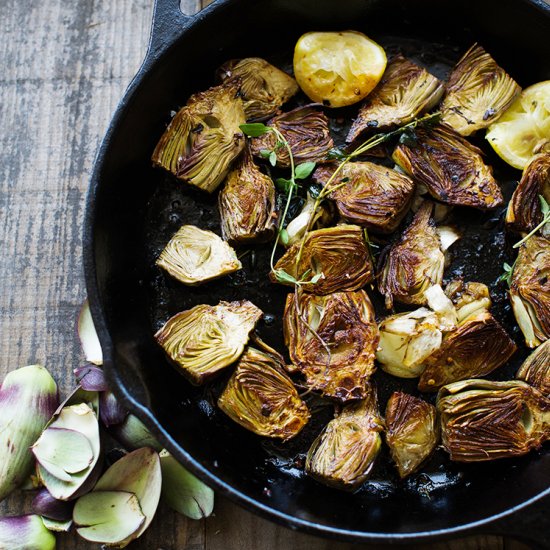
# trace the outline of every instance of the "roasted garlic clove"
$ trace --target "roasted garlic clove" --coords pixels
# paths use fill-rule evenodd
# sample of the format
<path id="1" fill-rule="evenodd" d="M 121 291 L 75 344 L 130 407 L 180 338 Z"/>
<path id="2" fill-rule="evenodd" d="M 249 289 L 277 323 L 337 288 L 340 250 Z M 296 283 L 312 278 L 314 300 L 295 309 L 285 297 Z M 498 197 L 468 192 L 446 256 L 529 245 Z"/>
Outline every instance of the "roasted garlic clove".
<path id="1" fill-rule="evenodd" d="M 517 373 L 516 378 L 524 381 L 550 399 L 550 340 L 547 340 L 536 348 L 523 363 Z"/>
<path id="2" fill-rule="evenodd" d="M 492 303 L 488 288 L 485 284 L 476 282 L 469 282 L 465 283 L 461 280 L 453 280 L 446 286 L 445 291 L 446 295 L 452 300 L 456 310 L 458 323 L 461 323 L 470 316 L 474 316 L 490 309 Z"/>

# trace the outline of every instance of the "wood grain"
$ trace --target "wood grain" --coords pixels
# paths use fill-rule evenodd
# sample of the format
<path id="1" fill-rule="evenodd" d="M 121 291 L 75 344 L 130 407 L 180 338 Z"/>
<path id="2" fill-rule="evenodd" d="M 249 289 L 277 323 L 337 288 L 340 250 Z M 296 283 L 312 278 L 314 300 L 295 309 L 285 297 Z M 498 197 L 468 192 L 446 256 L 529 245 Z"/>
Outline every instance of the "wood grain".
<path id="1" fill-rule="evenodd" d="M 0 246 L 0 380 L 10 370 L 31 363 L 45 363 L 59 383 L 63 396 L 74 385 L 72 370 L 84 362 L 73 326 L 85 293 L 81 261 L 81 235 L 86 189 L 96 149 L 117 103 L 144 56 L 152 14 L 152 2 L 148 0 L 48 0 L 41 2 L 26 0 L 2 0 L 0 55 L 0 126 L 3 130 L 0 139 Z M 348 550 L 352 545 L 317 539 L 282 528 L 244 511 L 223 498 L 218 498 L 214 516 L 204 521 L 189 521 L 162 506 L 149 530 L 132 547 L 137 549 L 232 550 L 243 549 Z M 522 549 L 526 546 L 494 537 L 479 537 L 454 543 L 423 546 L 417 548 Z M 0 504 L 0 515 L 29 513 L 30 496 L 19 492 Z M 98 547 L 70 535 L 59 536 L 60 550 L 81 550 Z M 186 13 L 192 13 L 198 6 L 197 0 L 184 0 Z"/>

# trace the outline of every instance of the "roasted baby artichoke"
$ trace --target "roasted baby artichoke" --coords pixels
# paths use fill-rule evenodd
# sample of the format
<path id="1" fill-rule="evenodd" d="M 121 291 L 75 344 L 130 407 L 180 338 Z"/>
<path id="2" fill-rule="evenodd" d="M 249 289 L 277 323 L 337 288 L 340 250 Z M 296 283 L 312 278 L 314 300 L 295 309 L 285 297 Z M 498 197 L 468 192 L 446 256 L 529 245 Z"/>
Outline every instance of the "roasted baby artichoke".
<path id="1" fill-rule="evenodd" d="M 283 369 L 283 360 L 281 356 L 267 353 L 249 347 L 239 361 L 235 370 L 218 401 L 219 408 L 238 424 L 258 435 L 281 439 L 285 441 L 295 436 L 309 420 L 310 414 L 308 408 L 300 398 L 291 380 Z"/>
<path id="2" fill-rule="evenodd" d="M 442 121 L 464 136 L 468 136 L 482 128 L 487 128 L 492 122 L 496 121 L 512 102 L 517 94 L 521 93 L 521 88 L 495 61 L 481 46 L 474 44 L 460 60 L 454 68 L 447 83 L 447 93 L 441 106 L 442 116 Z"/>
<path id="3" fill-rule="evenodd" d="M 238 60 L 230 60 L 219 68 L 218 75 L 223 82 L 227 83 L 238 79 L 240 83 L 240 91 L 247 121 L 262 121 L 274 116 L 282 105 L 298 92 L 299 88 L 294 78 L 261 58 L 252 57 Z"/>
<path id="4" fill-rule="evenodd" d="M 313 443 L 307 455 L 306 464 L 306 472 L 318 481 L 325 484 L 336 488 L 353 491 L 359 488 L 367 478 L 381 447 L 381 438 L 380 433 L 383 429 L 383 423 L 378 412 L 378 406 L 374 387 L 370 386 L 365 400 L 345 406 L 337 417 L 331 421 Z"/>
<path id="5" fill-rule="evenodd" d="M 387 403 L 385 416 L 386 426 L 386 441 L 389 447 L 392 458 L 396 464 L 400 477 L 404 478 L 415 471 L 433 451 L 438 441 L 439 431 L 435 407 L 421 399 L 402 392 L 394 392 Z"/>
<path id="6" fill-rule="evenodd" d="M 334 210 L 331 202 L 325 200 L 317 204 L 315 197 L 314 199 L 309 191 L 305 202 L 299 214 L 289 222 L 286 228 L 288 239 L 284 244 L 288 247 L 302 240 L 307 231 L 313 229 L 320 229 L 325 227 L 332 222 L 334 214 Z"/>
<path id="7" fill-rule="evenodd" d="M 524 381 L 541 392 L 541 393 L 550 399 L 550 340 L 547 340 L 534 350 L 524 362 L 517 373 L 516 378 Z"/>
<path id="8" fill-rule="evenodd" d="M 424 112 L 429 110 L 438 103 L 444 92 L 444 86 L 439 80 L 423 68 L 398 54 L 389 63 L 380 82 L 373 92 L 367 97 L 350 129 L 346 141 L 351 142 L 367 129 L 382 131 L 394 126 L 401 126 L 407 124 Z"/>
<path id="9" fill-rule="evenodd" d="M 465 283 L 461 280 L 453 280 L 446 286 L 445 291 L 446 295 L 451 299 L 456 309 L 457 319 L 458 323 L 462 323 L 467 317 L 489 310 L 492 304 L 488 288 L 485 284 L 476 282 L 469 282 Z"/>
<path id="10" fill-rule="evenodd" d="M 305 162 L 316 162 L 324 160 L 333 145 L 333 141 L 330 135 L 327 118 L 321 109 L 320 105 L 312 104 L 297 108 L 293 110 L 279 115 L 273 118 L 268 122 L 268 126 L 276 128 L 284 137 L 288 143 L 292 152 L 295 166 Z M 278 145 L 278 139 L 274 132 L 270 131 L 257 138 L 252 138 L 251 143 L 252 154 L 262 157 L 262 152 L 267 150 L 276 152 L 278 167 L 288 168 L 290 164 L 289 154 L 287 149 Z"/>
<path id="11" fill-rule="evenodd" d="M 278 216 L 276 206 L 275 187 L 270 177 L 262 173 L 255 164 L 247 148 L 236 166 L 229 174 L 225 185 L 218 197 L 222 233 L 225 239 L 232 243 L 241 243 L 264 242 L 271 240 L 276 231 Z"/>
<path id="12" fill-rule="evenodd" d="M 443 387 L 438 394 L 436 406 L 441 418 L 442 442 L 444 447 L 450 455 L 451 460 L 461 462 L 477 462 L 522 455 L 538 447 L 550 437 L 550 400 L 527 384 L 521 381 L 498 382 L 472 379 L 454 383 Z"/>
<path id="13" fill-rule="evenodd" d="M 167 170 L 179 179 L 210 193 L 214 191 L 226 176 L 232 162 L 241 152 L 245 144 L 244 136 L 239 127 L 245 123 L 245 115 L 241 99 L 237 95 L 239 87 L 237 81 L 230 84 L 218 86 L 192 96 L 187 103 L 173 118 L 157 145 L 152 156 L 153 163 Z"/>
<path id="14" fill-rule="evenodd" d="M 452 130 L 443 126 L 432 128 L 416 128 L 415 133 L 416 137 L 413 143 L 398 145 L 393 154 L 394 161 L 416 181 L 422 183 L 433 197 L 446 204 L 468 206 L 484 210 L 495 208 L 503 203 L 502 193 L 492 174 L 491 168 L 483 162 L 481 151 Z"/>
<path id="15" fill-rule="evenodd" d="M 550 153 L 542 153 L 534 156 L 524 170 L 521 179 L 510 200 L 506 215 L 506 223 L 508 228 L 519 233 L 527 233 L 534 229 L 543 219 L 540 195 L 550 204 Z M 546 224 L 541 232 L 545 237 L 550 237 L 550 225 Z"/>
<path id="16" fill-rule="evenodd" d="M 231 302 L 220 302 L 217 306 L 200 305 L 172 316 L 155 335 L 156 340 L 163 348 L 169 358 L 194 385 L 202 384 L 239 358 L 243 351 L 251 333 L 263 312 L 248 300 Z"/>
<path id="17" fill-rule="evenodd" d="M 281 277 L 280 273 L 285 273 L 299 281 L 311 280 L 318 277 L 315 283 L 304 284 L 303 287 L 309 292 L 324 295 L 343 290 L 358 290 L 373 279 L 372 260 L 361 228 L 355 225 L 339 225 L 339 226 L 312 231 L 307 234 L 302 249 L 302 242 L 295 244 L 280 258 L 270 275 L 271 281 L 293 285 L 286 277 Z"/>
<path id="18" fill-rule="evenodd" d="M 197 285 L 205 282 L 239 270 L 242 266 L 233 249 L 217 235 L 210 231 L 201 229 L 192 225 L 183 225 L 170 240 L 158 258 L 156 264 L 164 269 L 172 276 L 187 285 Z"/>
<path id="19" fill-rule="evenodd" d="M 350 162 L 343 166 L 335 181 L 330 185 L 337 189 L 329 195 L 334 200 L 341 216 L 345 221 L 366 227 L 371 231 L 379 233 L 390 233 L 394 231 L 408 211 L 413 197 L 415 186 L 413 181 L 407 176 L 389 168 L 369 162 Z M 320 166 L 314 173 L 314 178 L 318 183 L 325 185 L 336 169 L 336 165 Z"/>
<path id="20" fill-rule="evenodd" d="M 535 347 L 550 337 L 550 240 L 536 235 L 529 238 L 521 247 L 513 271 L 510 287 L 510 298 L 516 319 L 524 335 L 528 347 Z"/>
<path id="21" fill-rule="evenodd" d="M 287 296 L 283 327 L 285 340 L 294 369 L 305 377 L 305 385 L 310 389 L 321 392 L 323 396 L 333 398 L 341 402 L 365 398 L 367 394 L 367 382 L 374 369 L 374 358 L 379 338 L 373 307 L 365 291 L 349 292 L 337 292 L 323 297 L 298 291 Z"/>

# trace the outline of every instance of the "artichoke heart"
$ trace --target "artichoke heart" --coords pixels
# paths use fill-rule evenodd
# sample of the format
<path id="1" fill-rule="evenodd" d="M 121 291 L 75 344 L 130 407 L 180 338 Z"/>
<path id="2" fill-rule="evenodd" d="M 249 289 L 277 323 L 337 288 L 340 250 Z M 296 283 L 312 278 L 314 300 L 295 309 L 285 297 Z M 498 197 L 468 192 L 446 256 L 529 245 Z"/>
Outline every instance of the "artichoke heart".
<path id="1" fill-rule="evenodd" d="M 515 352 L 517 348 L 504 329 L 487 310 L 481 310 L 462 321 L 455 330 L 445 334 L 441 347 L 424 361 L 425 368 L 420 378 L 418 386 L 420 391 L 435 391 L 445 384 L 466 379 L 484 376 L 503 365 Z"/>
<path id="2" fill-rule="evenodd" d="M 209 193 L 213 192 L 224 179 L 233 161 L 243 149 L 246 142 L 239 126 L 245 123 L 245 115 L 241 99 L 236 96 L 239 88 L 238 81 L 230 84 L 218 86 L 192 96 L 184 107 L 175 115 L 158 143 L 152 156 L 153 164 L 162 167 L 178 178 Z"/>
<path id="3" fill-rule="evenodd" d="M 253 161 L 251 155 L 247 149 L 234 169 L 230 172 L 225 185 L 219 195 L 219 205 L 222 233 L 225 239 L 233 243 L 267 242 L 275 235 L 278 216 L 276 206 L 275 187 L 270 177 L 262 173 Z"/>
<path id="4" fill-rule="evenodd" d="M 495 61 L 481 46 L 474 44 L 459 61 L 453 70 L 446 85 L 447 91 L 441 107 L 442 115 L 442 121 L 464 136 L 468 136 L 480 129 L 485 128 L 498 119 L 521 91 L 520 87 Z"/>
<path id="5" fill-rule="evenodd" d="M 289 248 L 276 264 L 275 271 L 270 273 L 271 282 L 281 282 L 285 284 L 293 284 L 276 277 L 277 273 L 285 272 L 299 281 L 305 279 L 318 278 L 316 282 L 303 285 L 306 290 L 315 294 L 324 295 L 343 290 L 358 290 L 373 279 L 372 260 L 364 238 L 363 231 L 358 225 L 339 225 L 339 226 L 321 229 L 307 233 L 305 239 Z"/>
<path id="6" fill-rule="evenodd" d="M 365 400 L 350 404 L 344 407 L 338 416 L 331 421 L 313 443 L 308 452 L 305 467 L 308 474 L 321 483 L 340 489 L 353 491 L 359 488 L 367 478 L 381 447 L 381 438 L 380 433 L 383 429 L 383 422 L 379 415 L 376 394 L 374 387 L 370 386 Z"/>
<path id="7" fill-rule="evenodd" d="M 396 464 L 400 477 L 404 478 L 415 471 L 433 451 L 438 441 L 439 431 L 435 407 L 421 399 L 402 392 L 394 392 L 388 401 L 386 408 L 386 441 L 390 449 L 391 455 Z"/>
<path id="8" fill-rule="evenodd" d="M 324 296 L 307 294 L 299 290 L 294 294 L 288 294 L 284 315 L 284 336 L 294 368 L 305 376 L 305 385 L 310 389 L 320 392 L 323 396 L 333 398 L 341 402 L 345 402 L 356 399 L 364 399 L 367 395 L 367 382 L 374 369 L 374 358 L 379 338 L 373 307 L 365 291 L 349 292 L 339 292 Z"/>
<path id="9" fill-rule="evenodd" d="M 328 153 L 333 147 L 333 141 L 329 131 L 328 120 L 318 104 L 310 104 L 279 115 L 273 118 L 268 122 L 268 126 L 275 128 L 280 132 L 288 143 L 292 152 L 295 166 L 305 162 L 318 162 L 324 160 Z M 264 150 L 275 151 L 277 156 L 277 167 L 288 168 L 290 165 L 290 158 L 287 148 L 279 144 L 277 137 L 273 131 L 265 133 L 259 137 L 251 139 L 251 148 L 253 155 L 261 157 Z"/>
<path id="10" fill-rule="evenodd" d="M 550 337 L 550 240 L 534 235 L 521 246 L 514 268 L 510 288 L 510 298 L 516 319 L 524 335 L 528 347 L 535 347 L 539 345 Z"/>
<path id="11" fill-rule="evenodd" d="M 219 408 L 238 424 L 258 435 L 281 439 L 285 441 L 297 435 L 308 421 L 310 417 L 309 410 L 298 394 L 291 380 L 283 369 L 284 364 L 281 356 L 266 353 L 249 347 L 242 356 L 233 374 L 218 401 Z"/>
<path id="12" fill-rule="evenodd" d="M 225 83 L 240 79 L 240 91 L 247 121 L 262 121 L 274 116 L 282 105 L 298 92 L 299 88 L 294 78 L 261 58 L 252 57 L 241 59 L 231 60 L 223 64 L 217 71 L 221 81 Z"/>
<path id="13" fill-rule="evenodd" d="M 193 384 L 200 385 L 237 360 L 243 352 L 251 333 L 263 312 L 248 300 L 231 302 L 221 301 L 217 306 L 199 305 L 175 315 L 155 334 L 156 341 L 162 346 L 170 360 L 181 369 L 182 374 Z"/>
<path id="14" fill-rule="evenodd" d="M 216 234 L 210 231 L 201 229 L 192 225 L 184 225 L 179 229 L 166 246 L 155 263 L 164 269 L 172 276 L 184 284 L 193 286 L 234 272 L 241 269 L 242 265 L 238 259 L 234 250 Z"/>
<path id="15" fill-rule="evenodd" d="M 534 350 L 524 362 L 518 371 L 516 378 L 524 381 L 539 391 L 548 398 L 550 398 L 550 340 L 547 340 Z"/>
<path id="16" fill-rule="evenodd" d="M 334 183 L 336 188 L 329 196 L 334 201 L 342 219 L 348 222 L 367 227 L 371 231 L 379 233 L 390 233 L 395 230 L 409 209 L 414 195 L 415 184 L 408 176 L 386 167 L 369 162 L 350 162 L 343 167 Z M 336 165 L 330 165 L 319 167 L 314 173 L 314 179 L 323 185 L 328 181 L 336 169 Z"/>
<path id="17" fill-rule="evenodd" d="M 396 126 L 401 126 L 407 124 L 424 112 L 429 110 L 438 103 L 444 92 L 443 83 L 424 69 L 399 54 L 390 61 L 379 84 L 372 93 L 368 95 L 351 127 L 346 140 L 349 143 L 353 141 L 363 132 L 368 129 L 383 130 Z"/>
<path id="18" fill-rule="evenodd" d="M 442 442 L 444 447 L 450 455 L 451 460 L 461 462 L 475 462 L 519 456 L 539 447 L 550 437 L 550 400 L 523 381 L 498 382 L 473 379 L 451 384 L 442 388 L 438 394 L 436 406 L 441 418 Z"/>
<path id="19" fill-rule="evenodd" d="M 546 202 L 550 204 L 550 153 L 542 153 L 534 156 L 524 170 L 521 179 L 510 200 L 506 215 L 506 222 L 507 228 L 520 233 L 527 233 L 534 229 L 543 219 L 542 207 L 540 197 L 544 198 Z M 541 232 L 545 237 L 550 237 L 550 225 L 546 223 Z"/>
<path id="20" fill-rule="evenodd" d="M 492 174 L 492 169 L 482 161 L 481 151 L 452 130 L 443 126 L 431 128 L 416 128 L 414 143 L 398 145 L 393 154 L 394 161 L 415 180 L 425 186 L 433 197 L 446 204 L 468 206 L 483 210 L 495 208 L 503 204 L 502 193 Z"/>

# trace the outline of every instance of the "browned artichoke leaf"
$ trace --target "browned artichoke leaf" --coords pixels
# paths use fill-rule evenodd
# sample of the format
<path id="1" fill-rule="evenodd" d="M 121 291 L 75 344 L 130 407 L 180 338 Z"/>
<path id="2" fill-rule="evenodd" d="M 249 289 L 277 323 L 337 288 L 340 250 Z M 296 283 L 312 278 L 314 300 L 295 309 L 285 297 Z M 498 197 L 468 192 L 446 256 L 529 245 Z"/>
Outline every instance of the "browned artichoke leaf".
<path id="1" fill-rule="evenodd" d="M 346 140 L 349 143 L 356 139 L 366 129 L 385 130 L 391 127 L 405 125 L 424 112 L 429 110 L 438 103 L 444 91 L 444 86 L 439 80 L 424 69 L 399 54 L 390 61 L 378 86 L 368 95 L 351 127 Z"/>
<path id="2" fill-rule="evenodd" d="M 534 229 L 543 219 L 540 196 L 544 197 L 547 203 L 550 203 L 550 153 L 542 153 L 534 156 L 524 169 L 522 177 L 509 202 L 506 217 L 507 228 L 520 233 L 527 233 Z M 545 237 L 550 237 L 550 225 L 547 224 L 541 231 Z"/>
<path id="3" fill-rule="evenodd" d="M 438 442 L 439 432 L 435 407 L 421 399 L 402 392 L 394 392 L 388 401 L 386 407 L 386 441 L 390 449 L 391 455 L 396 464 L 400 477 L 404 478 L 418 469 L 418 468 L 433 451 Z"/>
<path id="4" fill-rule="evenodd" d="M 276 114 L 279 108 L 298 92 L 299 88 L 294 78 L 261 58 L 253 57 L 249 58 L 231 60 L 222 65 L 218 71 L 218 75 L 224 83 L 238 78 L 240 82 L 240 90 L 247 121 L 262 121 L 268 119 Z"/>
<path id="5" fill-rule="evenodd" d="M 225 185 L 219 195 L 218 201 L 221 220 L 221 227 L 224 238 L 232 243 L 241 243 L 264 242 L 271 240 L 276 231 L 278 216 L 276 205 L 275 187 L 270 177 L 262 173 L 255 164 L 247 148 L 235 167 L 229 174 Z"/>
<path id="6" fill-rule="evenodd" d="M 210 231 L 201 229 L 192 225 L 183 225 L 170 240 L 158 258 L 156 264 L 164 269 L 175 278 L 185 284 L 193 286 L 234 272 L 241 269 L 242 265 L 238 259 L 234 250 L 216 234 Z"/>
<path id="7" fill-rule="evenodd" d="M 456 310 L 457 320 L 460 324 L 467 318 L 473 315 L 489 310 L 492 304 L 488 287 L 482 283 L 471 282 L 466 283 L 461 279 L 455 279 L 448 284 L 445 288 L 445 293 L 452 301 Z"/>
<path id="8" fill-rule="evenodd" d="M 516 378 L 524 381 L 541 392 L 545 397 L 550 398 L 550 340 L 547 340 L 536 348 L 523 363 L 517 373 Z"/>
<path id="9" fill-rule="evenodd" d="M 283 327 L 285 340 L 294 369 L 302 373 L 305 378 L 305 384 L 309 389 L 320 392 L 323 396 L 333 398 L 341 402 L 365 398 L 367 394 L 367 382 L 374 369 L 374 358 L 379 339 L 374 310 L 366 291 L 348 292 L 339 292 L 324 296 L 307 294 L 299 290 L 295 293 L 287 296 Z"/>
<path id="10" fill-rule="evenodd" d="M 452 130 L 443 126 L 431 128 L 419 128 L 415 130 L 415 143 L 408 145 L 404 143 L 397 146 L 393 154 L 394 161 L 416 181 L 422 183 L 433 197 L 446 204 L 468 206 L 484 210 L 495 208 L 503 203 L 502 193 L 492 174 L 492 169 L 482 161 L 481 151 Z"/>
<path id="11" fill-rule="evenodd" d="M 240 129 L 240 125 L 246 123 L 242 101 L 237 95 L 239 87 L 237 81 L 230 84 L 218 86 L 192 96 L 184 107 L 175 115 L 158 143 L 152 156 L 153 163 L 167 170 L 179 179 L 210 193 L 214 191 L 225 177 L 233 161 L 241 152 L 245 144 L 244 136 Z"/>
<path id="12" fill-rule="evenodd" d="M 367 399 L 345 406 L 337 417 L 332 420 L 314 442 L 308 452 L 305 467 L 308 474 L 321 483 L 340 489 L 353 491 L 359 488 L 368 477 L 381 446 L 381 440 L 380 433 L 383 429 L 383 423 L 379 415 L 376 395 L 374 387 L 370 385 Z"/>
<path id="13" fill-rule="evenodd" d="M 481 310 L 477 313 L 469 316 L 453 331 L 446 333 L 440 348 L 425 360 L 425 368 L 420 378 L 418 386 L 420 391 L 436 391 L 442 386 L 456 381 L 484 376 L 503 365 L 515 352 L 517 348 L 504 329 L 487 310 Z"/>
<path id="14" fill-rule="evenodd" d="M 445 261 L 445 257 L 437 231 L 431 215 L 433 207 L 432 203 L 426 201 L 416 214 L 411 223 L 392 246 L 387 254 L 381 270 L 378 286 L 380 291 L 385 297 L 385 302 L 388 309 L 392 309 L 394 300 L 401 303 L 422 305 L 426 304 L 425 291 L 433 285 L 442 283 Z"/>
<path id="15" fill-rule="evenodd" d="M 237 360 L 243 351 L 251 333 L 263 312 L 248 300 L 231 302 L 221 301 L 217 306 L 199 305 L 175 315 L 155 334 L 156 341 L 162 346 L 168 357 L 191 383 L 199 385 L 214 377 L 217 373 Z"/>
<path id="16" fill-rule="evenodd" d="M 522 455 L 538 447 L 550 437 L 550 401 L 535 389 L 521 381 L 498 382 L 472 379 L 454 383 L 443 387 L 438 394 L 436 406 L 441 419 L 442 443 L 453 461 L 464 462 L 477 462 Z"/>
<path id="17" fill-rule="evenodd" d="M 510 298 L 516 319 L 524 335 L 528 347 L 535 347 L 550 337 L 550 240 L 536 235 L 528 239 L 520 248 L 513 272 L 510 288 Z"/>
<path id="18" fill-rule="evenodd" d="M 337 189 L 329 195 L 335 202 L 342 219 L 351 223 L 367 227 L 369 230 L 380 233 L 390 233 L 395 230 L 409 209 L 414 194 L 415 186 L 413 181 L 407 176 L 389 168 L 369 162 L 349 162 L 341 169 L 336 180 L 330 184 Z M 334 164 L 330 164 L 316 169 L 313 176 L 318 183 L 325 185 L 338 167 Z"/>
<path id="19" fill-rule="evenodd" d="M 298 395 L 297 391 L 288 375 L 284 371 L 281 357 L 248 347 L 238 363 L 236 369 L 218 400 L 218 405 L 222 411 L 238 424 L 258 435 L 281 439 L 285 441 L 297 435 L 308 421 L 310 417 L 308 408 Z"/>
<path id="20" fill-rule="evenodd" d="M 313 293 L 323 295 L 343 290 L 357 290 L 373 279 L 372 259 L 363 235 L 363 230 L 355 225 L 339 225 L 339 226 L 312 231 L 307 233 L 303 246 L 301 242 L 291 246 L 275 265 L 275 272 L 270 272 L 270 278 L 273 282 L 290 283 L 277 278 L 277 272 L 283 271 L 298 280 L 309 280 L 319 275 L 319 279 L 315 283 L 302 285 L 304 289 Z"/>
<path id="21" fill-rule="evenodd" d="M 318 162 L 324 160 L 333 145 L 333 141 L 330 135 L 327 118 L 321 109 L 322 105 L 310 104 L 279 115 L 273 118 L 268 122 L 268 126 L 273 127 L 280 131 L 290 146 L 294 160 L 295 166 L 305 162 Z M 261 157 L 263 150 L 276 151 L 278 167 L 287 168 L 291 165 L 288 150 L 283 146 L 278 146 L 277 137 L 274 132 L 268 132 L 259 137 L 251 139 L 251 148 L 253 155 Z"/>
<path id="22" fill-rule="evenodd" d="M 468 136 L 480 129 L 485 128 L 498 119 L 521 91 L 519 86 L 495 61 L 481 46 L 474 44 L 465 54 L 453 69 L 446 86 L 447 92 L 441 107 L 442 115 L 442 121 L 464 136 Z"/>

